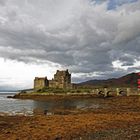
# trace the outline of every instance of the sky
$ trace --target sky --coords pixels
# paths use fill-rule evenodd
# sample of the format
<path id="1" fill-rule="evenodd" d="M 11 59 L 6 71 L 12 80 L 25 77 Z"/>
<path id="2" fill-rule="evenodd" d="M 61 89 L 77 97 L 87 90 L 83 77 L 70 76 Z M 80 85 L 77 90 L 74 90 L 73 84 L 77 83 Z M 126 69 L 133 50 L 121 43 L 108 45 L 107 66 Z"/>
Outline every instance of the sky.
<path id="1" fill-rule="evenodd" d="M 18 89 L 33 88 L 33 78 L 39 76 L 47 76 L 49 80 L 52 78 L 57 69 L 63 70 L 68 69 L 72 75 L 72 82 L 80 82 L 92 79 L 105 79 L 119 77 L 132 72 L 138 72 L 140 68 L 140 0 L 0 0 L 0 89 Z"/>

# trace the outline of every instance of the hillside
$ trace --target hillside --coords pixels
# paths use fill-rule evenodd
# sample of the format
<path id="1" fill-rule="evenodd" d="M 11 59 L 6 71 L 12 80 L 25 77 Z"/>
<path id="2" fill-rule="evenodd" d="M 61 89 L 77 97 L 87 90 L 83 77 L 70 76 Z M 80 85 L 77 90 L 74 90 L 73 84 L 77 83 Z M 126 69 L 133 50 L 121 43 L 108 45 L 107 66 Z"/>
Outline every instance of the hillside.
<path id="1" fill-rule="evenodd" d="M 138 77 L 140 80 L 140 75 L 139 77 L 138 73 L 132 73 L 127 75 L 126 75 L 119 78 L 115 78 L 104 80 L 91 80 L 84 82 L 78 84 L 78 86 L 92 87 L 92 86 L 107 87 L 113 87 L 111 86 L 115 87 L 119 87 L 121 86 L 126 87 L 130 86 L 131 87 L 137 87 L 137 81 Z"/>

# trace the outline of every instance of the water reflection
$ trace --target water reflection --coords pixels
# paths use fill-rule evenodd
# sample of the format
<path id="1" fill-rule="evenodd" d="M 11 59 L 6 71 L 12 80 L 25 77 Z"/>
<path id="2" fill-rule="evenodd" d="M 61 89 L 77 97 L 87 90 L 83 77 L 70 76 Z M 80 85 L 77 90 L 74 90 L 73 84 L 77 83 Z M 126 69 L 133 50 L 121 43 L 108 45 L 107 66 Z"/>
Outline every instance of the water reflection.
<path id="1" fill-rule="evenodd" d="M 49 112 L 54 112 L 54 110 L 67 110 L 80 109 L 82 110 L 88 108 L 99 108 L 99 102 L 95 100 L 91 99 L 75 99 L 71 100 L 67 99 L 58 101 L 53 100 L 49 101 L 39 101 L 27 100 L 13 99 L 7 98 L 7 95 L 3 94 L 5 95 L 0 95 L 0 112 L 10 112 L 11 114 L 20 113 L 30 114 L 32 111 L 32 114 L 34 110 L 39 109 L 37 110 L 42 110 L 42 112 L 47 110 Z"/>
<path id="2" fill-rule="evenodd" d="M 50 110 L 57 109 L 57 108 L 60 109 L 79 109 L 83 107 L 91 106 L 93 103 L 92 103 L 87 100 L 68 100 L 56 101 L 58 102 L 54 101 L 50 100 L 52 101 L 46 101 L 48 102 L 42 101 L 34 101 L 33 103 L 35 108 L 41 108 Z"/>
<path id="3" fill-rule="evenodd" d="M 34 106 L 34 110 L 36 110 L 35 112 L 41 113 L 40 112 L 44 113 L 48 112 L 47 113 L 49 112 L 58 114 L 57 113 L 59 112 L 60 113 L 70 110 L 80 110 L 93 109 L 101 107 L 98 105 L 100 104 L 95 101 L 96 100 L 90 99 L 80 99 L 70 100 L 67 99 L 59 101 L 55 102 L 57 101 L 51 101 L 53 100 L 49 101 L 45 102 L 46 101 L 35 101 L 33 102 Z"/>

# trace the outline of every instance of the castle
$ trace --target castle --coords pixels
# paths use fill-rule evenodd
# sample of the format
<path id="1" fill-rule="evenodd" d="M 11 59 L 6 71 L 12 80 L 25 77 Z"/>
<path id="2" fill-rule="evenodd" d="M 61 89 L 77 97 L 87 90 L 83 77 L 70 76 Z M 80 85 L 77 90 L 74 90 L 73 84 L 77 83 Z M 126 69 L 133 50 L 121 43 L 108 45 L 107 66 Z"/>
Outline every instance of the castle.
<path id="1" fill-rule="evenodd" d="M 37 90 L 47 87 L 50 88 L 55 88 L 66 89 L 70 89 L 72 88 L 71 79 L 71 75 L 68 70 L 64 71 L 61 71 L 57 70 L 56 74 L 55 74 L 53 79 L 52 80 L 48 80 L 47 77 L 35 77 L 34 82 L 34 89 Z"/>

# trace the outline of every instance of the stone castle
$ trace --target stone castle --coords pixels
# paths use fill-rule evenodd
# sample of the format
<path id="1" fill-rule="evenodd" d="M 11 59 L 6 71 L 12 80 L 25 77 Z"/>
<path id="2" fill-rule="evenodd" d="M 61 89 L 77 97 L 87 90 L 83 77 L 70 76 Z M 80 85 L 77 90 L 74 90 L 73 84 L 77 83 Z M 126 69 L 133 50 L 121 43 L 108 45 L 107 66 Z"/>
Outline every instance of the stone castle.
<path id="1" fill-rule="evenodd" d="M 50 88 L 55 88 L 66 89 L 70 89 L 72 88 L 71 79 L 71 75 L 68 70 L 64 71 L 61 71 L 57 70 L 56 74 L 55 74 L 53 79 L 52 80 L 48 80 L 47 77 L 35 77 L 34 82 L 34 89 L 37 90 L 47 87 Z"/>

